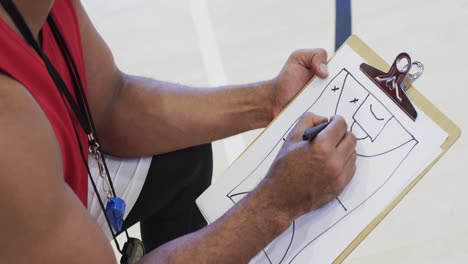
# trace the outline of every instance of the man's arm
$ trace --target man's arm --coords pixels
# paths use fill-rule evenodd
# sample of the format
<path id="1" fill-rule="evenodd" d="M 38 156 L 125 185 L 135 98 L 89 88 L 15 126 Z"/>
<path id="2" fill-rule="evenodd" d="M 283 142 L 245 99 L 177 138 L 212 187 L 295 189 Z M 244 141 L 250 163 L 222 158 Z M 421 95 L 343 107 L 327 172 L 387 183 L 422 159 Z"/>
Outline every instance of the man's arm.
<path id="1" fill-rule="evenodd" d="M 40 107 L 24 87 L 6 76 L 0 74 L 0 210 L 1 214 L 0 221 L 2 233 L 0 237 L 0 263 L 111 263 L 116 260 L 106 238 L 72 191 L 64 181 L 61 152 L 53 130 Z"/>
<path id="2" fill-rule="evenodd" d="M 356 151 L 355 153 L 356 139 L 352 134 L 346 131 L 347 127 L 342 117 L 334 117 L 328 127 L 311 143 L 302 140 L 302 134 L 305 129 L 312 127 L 327 119 L 309 113 L 304 115 L 290 134 L 275 160 L 268 174 L 255 190 L 217 221 L 201 230 L 167 243 L 150 253 L 143 259 L 142 263 L 220 263 L 246 263 L 265 247 L 288 227 L 293 220 L 302 215 L 320 207 L 339 195 L 351 179 L 355 171 Z"/>
<path id="3" fill-rule="evenodd" d="M 24 87 L 7 77 L 0 75 L 0 170 L 0 224 L 2 231 L 0 238 L 0 254 L 2 263 L 115 263 L 115 257 L 105 236 L 64 181 L 61 156 L 59 146 L 52 128 L 39 106 Z M 229 257 L 236 261 L 240 257 L 245 260 L 252 255 L 287 226 L 288 221 L 274 216 L 275 211 L 267 207 L 257 208 L 259 199 L 253 199 L 239 206 L 216 224 L 187 237 L 175 241 L 148 256 L 143 263 L 206 263 L 206 258 L 212 258 L 212 263 L 217 263 Z M 244 248 L 239 232 L 245 234 L 258 233 L 256 238 L 248 239 L 253 248 Z M 231 245 L 224 245 L 225 241 L 230 241 Z M 253 213 L 255 207 L 256 217 Z"/>
<path id="4" fill-rule="evenodd" d="M 105 150 L 115 155 L 126 156 L 151 155 L 209 142 L 249 130 L 266 126 L 272 119 L 307 82 L 316 73 L 321 77 L 325 77 L 326 53 L 322 50 L 299 51 L 292 55 L 281 74 L 276 79 L 254 84 L 207 89 L 190 87 L 156 80 L 123 74 L 115 65 L 111 52 L 92 24 L 80 2 L 76 0 L 75 4 L 79 17 L 86 69 L 90 103 L 100 137 Z"/>
<path id="5" fill-rule="evenodd" d="M 0 213 L 0 226 L 4 227 L 0 239 L 0 255 L 4 263 L 115 263 L 115 258 L 105 236 L 64 181 L 60 150 L 52 128 L 38 104 L 23 86 L 0 74 L 0 147 Z M 324 204 L 338 195 L 350 179 L 355 169 L 355 140 L 346 130 L 346 124 L 342 118 L 336 117 L 312 144 L 301 140 L 301 131 L 326 120 L 309 114 L 303 118 L 289 136 L 268 175 L 259 187 L 215 223 L 196 232 L 172 241 L 149 253 L 140 263 L 245 263 L 289 226 L 291 221 L 299 216 Z"/>
<path id="6" fill-rule="evenodd" d="M 135 76 L 124 75 L 124 85 L 117 88 L 118 94 L 115 101 L 111 103 L 114 107 L 101 123 L 101 133 L 105 137 L 103 141 L 104 149 L 115 155 L 126 156 L 137 156 L 158 154 L 210 142 L 249 130 L 266 126 L 271 119 L 271 115 L 268 114 L 267 92 L 271 82 L 266 82 L 248 86 L 213 88 L 196 88 Z"/>

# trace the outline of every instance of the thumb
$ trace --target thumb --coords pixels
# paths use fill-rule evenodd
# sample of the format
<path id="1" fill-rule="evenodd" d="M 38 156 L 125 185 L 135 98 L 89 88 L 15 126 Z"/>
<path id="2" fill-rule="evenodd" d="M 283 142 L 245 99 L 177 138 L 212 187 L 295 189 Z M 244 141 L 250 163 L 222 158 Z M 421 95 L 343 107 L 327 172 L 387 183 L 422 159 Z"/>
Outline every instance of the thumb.
<path id="1" fill-rule="evenodd" d="M 324 49 L 320 49 L 313 55 L 311 61 L 312 61 L 311 66 L 312 70 L 315 74 L 321 78 L 327 78 L 329 74 L 327 64 L 327 53 Z"/>

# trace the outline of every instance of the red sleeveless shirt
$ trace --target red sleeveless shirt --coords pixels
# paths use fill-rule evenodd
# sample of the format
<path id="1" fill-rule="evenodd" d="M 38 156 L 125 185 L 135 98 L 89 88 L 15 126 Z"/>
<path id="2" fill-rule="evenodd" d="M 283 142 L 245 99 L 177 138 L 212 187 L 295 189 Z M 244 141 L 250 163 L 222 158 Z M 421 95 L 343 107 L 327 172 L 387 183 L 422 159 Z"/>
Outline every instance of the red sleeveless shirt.
<path id="1" fill-rule="evenodd" d="M 88 144 L 86 135 L 73 113 L 71 118 L 67 111 L 66 105 L 48 72 L 45 65 L 41 59 L 29 45 L 0 18 L 0 70 L 7 74 L 20 83 L 30 92 L 42 109 L 52 126 L 61 149 L 63 166 L 64 179 L 86 207 L 87 205 L 87 196 L 88 180 L 86 168 L 81 156 L 79 146 L 73 128 L 73 122 L 77 129 L 87 160 Z M 86 93 L 87 93 L 84 63 L 78 19 L 71 0 L 56 0 L 51 11 L 58 28 L 64 39 L 77 66 Z M 71 77 L 64 57 L 54 38 L 51 30 L 46 21 L 41 32 L 41 47 L 65 82 L 70 92 L 74 95 Z"/>

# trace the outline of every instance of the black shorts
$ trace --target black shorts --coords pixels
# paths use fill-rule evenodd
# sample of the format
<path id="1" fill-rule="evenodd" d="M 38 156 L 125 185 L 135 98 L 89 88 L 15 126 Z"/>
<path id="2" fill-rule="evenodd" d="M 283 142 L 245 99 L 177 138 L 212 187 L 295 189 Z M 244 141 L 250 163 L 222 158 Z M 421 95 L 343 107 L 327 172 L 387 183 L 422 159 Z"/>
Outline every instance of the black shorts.
<path id="1" fill-rule="evenodd" d="M 213 158 L 211 144 L 206 144 L 165 154 L 154 156 L 145 183 L 137 200 L 124 222 L 124 229 L 128 228 L 140 221 L 142 238 L 145 248 L 148 252 L 169 241 L 204 227 L 206 223 L 195 203 L 195 199 L 211 184 L 213 164 Z"/>

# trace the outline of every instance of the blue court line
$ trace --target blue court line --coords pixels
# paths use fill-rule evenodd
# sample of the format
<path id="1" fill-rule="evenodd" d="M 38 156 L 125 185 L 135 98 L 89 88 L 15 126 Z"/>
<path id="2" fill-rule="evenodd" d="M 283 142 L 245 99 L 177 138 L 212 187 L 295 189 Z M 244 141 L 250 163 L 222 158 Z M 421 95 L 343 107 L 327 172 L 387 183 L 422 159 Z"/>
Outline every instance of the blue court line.
<path id="1" fill-rule="evenodd" d="M 335 43 L 335 50 L 337 50 L 346 40 L 352 33 L 352 23 L 351 4 L 351 0 L 336 0 L 336 8 Z"/>

